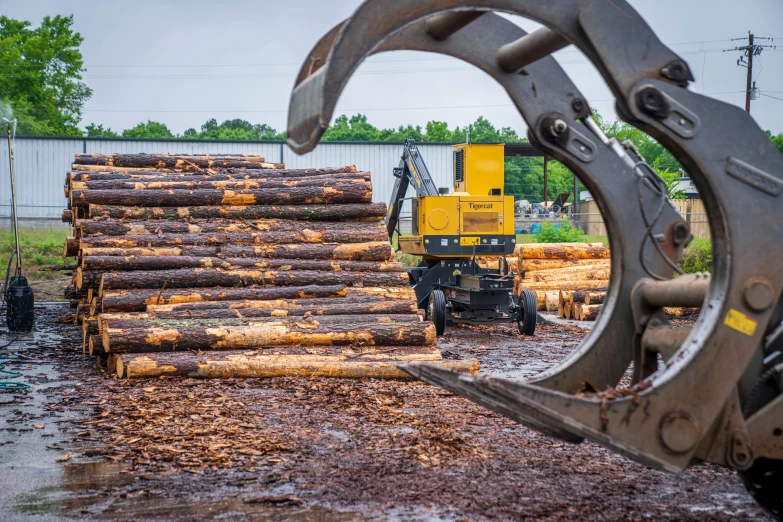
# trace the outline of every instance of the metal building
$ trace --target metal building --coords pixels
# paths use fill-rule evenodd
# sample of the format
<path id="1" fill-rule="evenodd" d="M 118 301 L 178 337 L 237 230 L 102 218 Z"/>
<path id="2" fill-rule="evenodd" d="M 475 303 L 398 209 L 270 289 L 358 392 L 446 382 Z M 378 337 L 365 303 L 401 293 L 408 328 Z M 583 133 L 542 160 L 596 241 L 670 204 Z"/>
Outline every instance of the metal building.
<path id="1" fill-rule="evenodd" d="M 63 186 L 65 174 L 70 169 L 75 153 L 187 153 L 191 154 L 242 153 L 262 154 L 268 161 L 285 163 L 288 168 L 306 168 L 354 165 L 360 170 L 372 172 L 373 200 L 388 202 L 394 181 L 391 170 L 398 165 L 402 151 L 402 143 L 330 142 L 323 142 L 312 152 L 299 157 L 282 142 L 218 141 L 178 139 L 160 140 L 109 138 L 16 137 L 14 149 L 19 218 L 58 222 L 65 205 Z M 420 144 L 419 148 L 438 187 L 452 187 L 452 150 L 450 144 Z M 0 219 L 11 217 L 10 181 L 8 174 L 8 150 L 0 146 Z"/>

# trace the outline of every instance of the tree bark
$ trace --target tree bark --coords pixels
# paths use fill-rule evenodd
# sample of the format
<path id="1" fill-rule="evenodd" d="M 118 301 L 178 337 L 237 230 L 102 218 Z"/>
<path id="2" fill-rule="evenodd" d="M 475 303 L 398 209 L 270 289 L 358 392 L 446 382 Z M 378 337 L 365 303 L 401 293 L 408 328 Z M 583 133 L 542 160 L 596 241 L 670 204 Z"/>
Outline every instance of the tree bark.
<path id="1" fill-rule="evenodd" d="M 73 243 L 77 243 L 79 248 L 145 248 L 179 246 L 244 246 L 257 245 L 265 247 L 276 244 L 355 243 L 381 242 L 387 238 L 387 231 L 382 227 L 369 227 L 365 229 L 353 230 L 293 231 L 235 232 L 228 233 L 224 232 L 195 234 L 132 235 L 116 236 L 90 236 L 71 241 L 69 237 L 65 249 L 70 253 L 75 247 Z"/>
<path id="2" fill-rule="evenodd" d="M 203 326 L 212 322 L 218 326 L 223 325 L 238 325 L 256 323 L 269 323 L 292 324 L 303 321 L 314 324 L 357 324 L 363 322 L 396 323 L 421 322 L 423 318 L 417 313 L 403 313 L 368 315 L 344 315 L 302 316 L 277 316 L 269 315 L 271 309 L 259 309 L 251 308 L 238 310 L 224 309 L 202 310 L 194 310 L 182 309 L 169 312 L 101 314 L 98 320 L 91 321 L 85 332 L 89 334 L 101 334 L 104 327 L 117 328 L 132 328 L 134 323 L 140 327 L 155 326 L 164 326 L 173 321 L 180 324 L 184 321 L 193 325 L 198 324 Z M 98 324 L 102 325 L 99 329 Z"/>
<path id="3" fill-rule="evenodd" d="M 235 258 L 233 257 L 312 260 L 325 259 L 360 261 L 390 261 L 393 256 L 393 251 L 388 241 L 380 242 L 339 244 L 301 244 L 250 246 L 195 246 L 139 248 L 97 247 L 82 248 L 81 252 L 82 256 L 161 256 L 219 257 Z"/>
<path id="4" fill-rule="evenodd" d="M 385 261 L 379 262 L 359 261 L 309 260 L 283 259 L 199 257 L 181 256 L 83 256 L 81 262 L 81 269 L 86 270 L 119 271 L 176 269 L 185 268 L 210 268 L 233 269 L 251 268 L 283 270 L 311 270 L 334 271 L 367 272 L 403 272 L 402 263 Z"/>
<path id="5" fill-rule="evenodd" d="M 70 210 L 63 210 L 61 221 L 65 223 L 72 223 L 73 219 L 73 212 Z"/>
<path id="6" fill-rule="evenodd" d="M 372 183 L 358 182 L 335 183 L 327 187 L 287 187 L 263 189 L 223 190 L 216 189 L 194 190 L 71 190 L 70 201 L 72 206 L 87 206 L 92 204 L 129 206 L 134 207 L 172 207 L 218 205 L 288 205 L 370 203 L 372 199 Z"/>
<path id="7" fill-rule="evenodd" d="M 329 187 L 339 184 L 369 182 L 371 177 L 369 172 L 358 172 L 317 176 L 297 177 L 277 177 L 267 178 L 260 174 L 242 179 L 232 179 L 228 175 L 206 176 L 187 176 L 187 178 L 200 178 L 195 180 L 191 179 L 179 179 L 174 176 L 167 176 L 163 179 L 129 179 L 90 181 L 71 181 L 70 185 L 66 190 L 66 195 L 75 190 L 237 190 L 297 187 Z M 215 177 L 225 177 L 229 179 L 211 179 Z"/>
<path id="8" fill-rule="evenodd" d="M 151 180 L 181 179 L 186 180 L 211 179 L 215 180 L 232 179 L 250 179 L 261 177 L 269 179 L 277 178 L 315 176 L 339 174 L 356 172 L 356 166 L 347 166 L 334 168 L 296 169 L 244 169 L 240 170 L 234 169 L 219 169 L 215 173 L 195 174 L 181 172 L 161 171 L 152 171 L 144 170 L 135 172 L 131 171 L 114 171 L 107 169 L 101 172 L 79 171 L 72 171 L 67 174 L 66 183 L 73 181 L 85 182 L 90 181 L 104 181 L 128 179 Z"/>
<path id="9" fill-rule="evenodd" d="M 170 313 L 186 318 L 194 315 L 198 317 L 209 317 L 214 314 L 219 317 L 298 317 L 351 315 L 356 316 L 382 314 L 417 314 L 418 306 L 414 300 L 387 300 L 374 296 L 365 296 L 357 298 L 307 299 L 297 300 L 218 302 L 202 302 L 166 305 L 147 305 L 146 312 L 157 315 Z"/>
<path id="10" fill-rule="evenodd" d="M 203 219 L 223 218 L 235 220 L 242 219 L 268 219 L 266 218 L 323 221 L 355 221 L 360 220 L 377 221 L 385 217 L 387 209 L 386 203 L 364 204 L 297 205 L 266 205 L 171 207 L 136 207 L 101 205 L 89 205 L 89 218 L 135 219 L 140 220 L 160 220 L 192 218 Z"/>
<path id="11" fill-rule="evenodd" d="M 74 163 L 78 165 L 89 165 L 142 168 L 168 168 L 172 169 L 203 168 L 263 168 L 267 163 L 262 155 L 248 154 L 234 155 L 230 154 L 212 155 L 144 154 L 116 154 L 75 154 Z"/>
<path id="12" fill-rule="evenodd" d="M 606 291 L 588 291 L 585 295 L 584 303 L 588 305 L 602 304 L 604 302 L 606 295 Z"/>
<path id="13" fill-rule="evenodd" d="M 392 345 L 433 345 L 436 339 L 434 323 L 429 322 L 399 324 L 373 324 L 312 326 L 308 325 L 296 326 L 266 325 L 210 327 L 188 326 L 177 328 L 161 328 L 103 329 L 102 336 L 104 351 L 117 353 L 130 352 L 136 353 L 173 351 L 257 349 L 267 347 L 290 345 L 331 345 L 336 346 L 371 345 L 375 346 Z"/>
<path id="14" fill-rule="evenodd" d="M 130 290 L 114 292 L 107 292 L 102 295 L 100 312 L 125 312 L 144 311 L 146 306 L 150 304 L 168 304 L 207 301 L 234 301 L 254 299 L 261 300 L 294 299 L 340 297 L 348 295 L 345 285 L 312 285 L 297 287 L 261 287 L 239 288 L 202 288 L 164 289 Z"/>
<path id="15" fill-rule="evenodd" d="M 347 288 L 342 285 L 332 285 L 328 286 L 217 288 L 199 288 L 167 289 L 125 290 L 105 292 L 97 309 L 102 312 L 125 312 L 144 311 L 148 305 L 161 304 L 191 303 L 206 301 L 228 301 L 294 299 L 336 297 L 355 297 L 372 296 L 390 300 L 415 300 L 415 293 L 411 287 L 387 288 Z"/>
<path id="16" fill-rule="evenodd" d="M 361 232 L 380 229 L 387 238 L 386 228 L 379 222 L 337 222 L 303 221 L 280 219 L 271 219 L 242 221 L 220 218 L 209 220 L 195 220 L 191 219 L 156 221 L 105 221 L 79 220 L 74 224 L 74 229 L 79 231 L 79 237 L 96 236 L 178 234 L 229 233 L 241 232 L 292 231 L 301 232 L 307 230 L 316 232 L 329 231 L 342 231 Z"/>
<path id="17" fill-rule="evenodd" d="M 410 286 L 409 275 L 405 272 L 391 273 L 340 272 L 311 271 L 307 270 L 297 271 L 259 270 L 246 269 L 230 270 L 199 268 L 188 269 L 122 272 L 104 272 L 100 285 L 103 290 L 116 289 L 157 288 L 173 288 L 233 286 L 246 286 L 260 284 L 280 286 L 331 285 L 341 284 L 356 286 Z"/>
<path id="18" fill-rule="evenodd" d="M 121 378 L 151 378 L 163 376 L 178 376 L 196 378 L 248 378 L 301 377 L 372 378 L 408 380 L 412 378 L 409 374 L 398 368 L 395 362 L 368 361 L 364 362 L 350 361 L 297 362 L 271 361 L 267 359 L 223 352 L 198 355 L 192 354 L 160 354 L 139 355 L 125 354 L 117 357 L 116 363 L 117 375 Z M 466 360 L 435 360 L 431 363 L 453 371 L 477 375 L 480 367 L 476 358 Z"/>
<path id="19" fill-rule="evenodd" d="M 529 243 L 516 245 L 514 256 L 525 259 L 610 259 L 610 252 L 608 248 L 601 245 L 582 243 Z"/>
<path id="20" fill-rule="evenodd" d="M 403 325 L 422 322 L 418 314 L 409 314 L 405 315 L 393 314 L 370 316 L 355 315 L 351 316 L 340 315 L 304 318 L 300 317 L 268 317 L 176 318 L 162 319 L 156 315 L 147 319 L 106 319 L 101 315 L 101 334 L 104 330 L 119 331 L 138 328 L 144 330 L 159 329 L 208 328 L 239 327 L 270 327 L 278 326 L 310 329 L 337 326 L 358 329 L 365 328 L 374 324 L 393 325 Z"/>

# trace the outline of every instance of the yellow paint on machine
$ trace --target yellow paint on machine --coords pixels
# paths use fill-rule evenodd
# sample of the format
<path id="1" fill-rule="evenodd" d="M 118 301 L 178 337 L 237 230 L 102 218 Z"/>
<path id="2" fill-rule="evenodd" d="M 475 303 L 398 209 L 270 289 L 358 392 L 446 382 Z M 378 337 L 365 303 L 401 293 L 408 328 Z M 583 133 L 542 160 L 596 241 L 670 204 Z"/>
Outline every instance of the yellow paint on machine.
<path id="1" fill-rule="evenodd" d="M 753 336 L 758 325 L 758 321 L 743 313 L 735 309 L 729 309 L 724 320 L 724 325 L 725 325 L 748 336 Z"/>

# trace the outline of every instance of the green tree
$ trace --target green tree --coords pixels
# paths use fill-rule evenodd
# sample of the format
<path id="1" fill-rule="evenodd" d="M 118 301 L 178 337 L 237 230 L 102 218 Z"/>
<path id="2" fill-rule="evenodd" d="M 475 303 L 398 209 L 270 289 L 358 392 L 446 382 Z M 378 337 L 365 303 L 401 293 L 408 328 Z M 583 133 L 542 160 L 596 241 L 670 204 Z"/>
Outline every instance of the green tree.
<path id="1" fill-rule="evenodd" d="M 767 130 L 765 132 L 769 138 L 779 151 L 783 154 L 783 134 L 773 135 L 771 131 Z"/>
<path id="2" fill-rule="evenodd" d="M 83 41 L 82 35 L 72 29 L 73 17 L 58 16 L 44 18 L 39 27 L 32 29 L 30 22 L 15 20 L 4 16 L 0 17 L 0 99 L 5 117 L 12 116 L 18 120 L 18 133 L 31 135 L 83 135 L 78 127 L 84 103 L 92 95 L 92 90 L 82 83 L 83 59 L 79 48 Z"/>
<path id="3" fill-rule="evenodd" d="M 109 127 L 104 128 L 102 124 L 98 125 L 94 123 L 88 124 L 85 129 L 87 137 L 109 137 L 114 138 L 119 137 L 119 134 L 113 131 Z"/>
<path id="4" fill-rule="evenodd" d="M 679 172 L 671 172 L 668 170 L 657 170 L 658 174 L 665 183 L 667 195 L 670 199 L 687 199 L 685 191 L 681 189 L 679 184 L 681 177 Z"/>
<path id="5" fill-rule="evenodd" d="M 149 120 L 145 123 L 141 122 L 131 129 L 127 129 L 122 132 L 122 137 L 127 138 L 138 138 L 159 139 L 174 138 L 174 135 L 165 124 Z"/>

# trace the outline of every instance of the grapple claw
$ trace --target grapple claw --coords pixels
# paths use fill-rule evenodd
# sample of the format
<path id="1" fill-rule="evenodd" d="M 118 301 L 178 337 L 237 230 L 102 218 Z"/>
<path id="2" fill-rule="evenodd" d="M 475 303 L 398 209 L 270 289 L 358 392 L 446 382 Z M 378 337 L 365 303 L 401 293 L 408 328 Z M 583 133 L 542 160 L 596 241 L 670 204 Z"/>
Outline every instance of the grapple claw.
<path id="1" fill-rule="evenodd" d="M 752 447 L 743 459 L 729 450 L 746 439 L 758 446 L 783 429 L 777 418 L 757 419 L 747 425 L 736 415 L 722 415 L 730 400 L 758 397 L 756 383 L 780 357 L 766 351 L 763 341 L 781 306 L 783 241 L 760 240 L 760 223 L 783 222 L 783 157 L 749 116 L 740 109 L 687 90 L 692 75 L 684 61 L 663 45 L 642 19 L 625 1 L 565 0 L 546 2 L 523 0 L 398 0 L 368 0 L 346 21 L 319 42 L 297 78 L 289 114 L 289 144 L 299 153 L 312 150 L 330 121 L 340 93 L 360 62 L 375 52 L 406 49 L 441 53 L 472 63 L 502 84 L 528 124 L 530 141 L 575 172 L 595 197 L 608 229 L 612 250 L 612 277 L 603 310 L 586 341 L 562 363 L 524 383 L 495 378 L 463 378 L 423 364 L 406 364 L 406 372 L 444 387 L 518 421 L 571 441 L 586 437 L 637 460 L 667 470 L 682 470 L 697 454 L 697 447 L 710 447 L 710 459 L 728 466 L 747 466 Z M 550 56 L 540 51 L 561 48 L 567 41 L 577 46 L 596 67 L 614 94 L 619 116 L 652 136 L 672 152 L 691 177 L 706 205 L 713 245 L 713 270 L 708 282 L 694 277 L 671 279 L 678 258 L 691 233 L 663 193 L 657 174 L 632 150 L 602 133 L 589 117 L 586 100 Z M 688 333 L 670 331 L 660 308 L 679 302 L 703 303 L 700 318 Z M 494 10 L 529 17 L 549 28 L 529 38 L 514 24 L 488 11 Z M 633 360 L 636 385 L 622 394 L 613 389 Z M 605 392 L 576 394 L 587 379 Z M 550 123 L 556 120 L 568 131 L 552 134 Z M 771 396 L 783 389 L 779 378 Z M 665 365 L 657 364 L 658 353 L 665 357 Z M 468 15 L 464 11 L 486 12 L 480 16 Z M 453 10 L 463 14 L 443 16 Z"/>
<path id="2" fill-rule="evenodd" d="M 571 443 L 580 443 L 584 438 L 568 431 L 561 425 L 550 422 L 549 417 L 545 415 L 537 417 L 533 411 L 526 409 L 497 390 L 493 386 L 493 379 L 488 377 L 475 377 L 462 374 L 435 365 L 419 362 L 413 362 L 397 366 L 419 380 L 444 388 L 459 396 L 466 398 L 512 420 L 550 436 L 556 437 Z"/>

